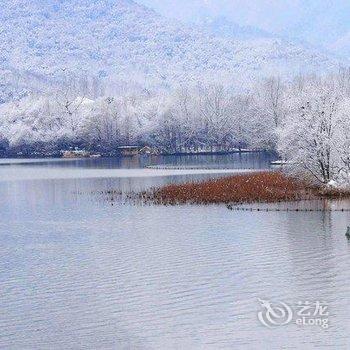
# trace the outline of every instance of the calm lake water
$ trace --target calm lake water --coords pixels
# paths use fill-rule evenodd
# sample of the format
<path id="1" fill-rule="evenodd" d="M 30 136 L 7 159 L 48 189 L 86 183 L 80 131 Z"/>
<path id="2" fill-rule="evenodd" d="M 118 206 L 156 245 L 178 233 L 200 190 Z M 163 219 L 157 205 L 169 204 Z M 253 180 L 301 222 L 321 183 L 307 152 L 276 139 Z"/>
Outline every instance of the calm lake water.
<path id="1" fill-rule="evenodd" d="M 217 176 L 227 176 L 227 170 L 144 170 L 144 166 L 162 164 L 200 168 L 262 169 L 269 167 L 270 158 L 262 153 L 226 156 L 151 157 L 118 159 L 10 161 L 0 160 L 0 349 L 323 349 L 349 349 L 350 315 L 350 246 L 345 237 L 346 228 L 350 223 L 350 212 L 263 212 L 231 211 L 224 206 L 188 206 L 166 207 L 119 204 L 103 192 L 109 190 L 120 190 L 126 192 L 177 181 L 197 180 Z M 318 301 L 324 302 L 328 307 L 329 328 L 325 329 L 317 325 L 296 325 L 294 321 L 298 302 L 314 304 Z M 286 325 L 266 327 L 258 320 L 258 313 L 264 310 L 258 299 L 274 303 L 285 302 L 293 311 L 293 321 Z"/>

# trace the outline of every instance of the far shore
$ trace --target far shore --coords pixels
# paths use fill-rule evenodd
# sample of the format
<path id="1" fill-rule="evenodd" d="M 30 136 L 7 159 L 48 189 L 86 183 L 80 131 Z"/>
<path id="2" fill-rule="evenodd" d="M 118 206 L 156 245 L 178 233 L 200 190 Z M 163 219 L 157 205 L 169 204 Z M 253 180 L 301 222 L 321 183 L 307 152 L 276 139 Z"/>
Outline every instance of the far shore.
<path id="1" fill-rule="evenodd" d="M 77 159 L 96 158 L 93 156 L 98 155 L 103 158 L 108 158 L 129 157 L 146 155 L 153 156 L 197 156 L 220 155 L 236 154 L 251 153 L 261 153 L 266 152 L 268 153 L 273 151 L 262 150 L 258 149 L 230 149 L 232 150 L 215 151 L 211 151 L 175 152 L 159 152 L 152 154 L 145 154 L 125 155 L 115 152 L 108 152 L 90 151 L 86 151 L 92 156 L 78 156 L 70 158 L 63 158 L 61 152 L 43 153 L 14 153 L 10 152 L 0 153 L 0 159 L 39 159 L 43 158 L 48 159 L 55 159 L 59 158 L 66 159 Z"/>
<path id="2" fill-rule="evenodd" d="M 147 203 L 163 205 L 194 204 L 204 205 L 213 204 L 234 204 L 257 203 L 272 203 L 292 201 L 299 201 L 326 198 L 333 198 L 350 197 L 349 193 L 335 190 L 329 191 L 320 186 L 313 185 L 307 182 L 288 176 L 281 171 L 262 171 L 262 172 L 238 174 L 223 178 L 210 180 L 202 182 L 194 182 L 182 184 L 172 184 L 140 193 L 139 198 Z"/>

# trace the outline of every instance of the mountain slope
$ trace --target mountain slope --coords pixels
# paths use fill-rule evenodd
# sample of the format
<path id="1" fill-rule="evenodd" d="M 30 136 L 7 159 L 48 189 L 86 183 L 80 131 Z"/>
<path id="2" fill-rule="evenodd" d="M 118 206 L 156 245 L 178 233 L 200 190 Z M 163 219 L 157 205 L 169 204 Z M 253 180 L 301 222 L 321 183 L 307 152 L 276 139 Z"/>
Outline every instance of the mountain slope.
<path id="1" fill-rule="evenodd" d="M 130 0 L 3 0 L 0 10 L 0 66 L 1 70 L 25 72 L 32 75 L 55 78 L 66 68 L 80 74 L 95 75 L 107 78 L 111 81 L 122 79 L 156 85 L 169 85 L 183 81 L 212 79 L 227 80 L 234 78 L 240 81 L 271 73 L 291 74 L 306 71 L 324 71 L 336 68 L 339 62 L 314 50 L 279 39 L 266 37 L 254 39 L 217 37 L 202 30 L 188 27 L 174 21 L 162 17 L 153 11 Z"/>

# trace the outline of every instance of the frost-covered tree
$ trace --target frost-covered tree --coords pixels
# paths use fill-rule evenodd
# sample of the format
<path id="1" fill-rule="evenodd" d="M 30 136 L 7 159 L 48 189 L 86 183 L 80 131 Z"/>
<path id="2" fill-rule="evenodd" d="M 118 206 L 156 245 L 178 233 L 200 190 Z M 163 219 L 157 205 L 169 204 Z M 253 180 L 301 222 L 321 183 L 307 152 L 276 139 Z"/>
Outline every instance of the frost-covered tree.
<path id="1" fill-rule="evenodd" d="M 21 100 L 0 106 L 0 113 L 2 117 L 1 122 L 1 132 L 7 139 L 10 147 L 28 146 L 36 144 L 51 143 L 55 143 L 60 139 L 66 136 L 64 126 L 56 108 L 55 104 L 51 102 L 49 98 L 45 96 L 28 96 Z"/>
<path id="2" fill-rule="evenodd" d="M 282 157 L 289 161 L 294 170 L 310 176 L 315 180 L 321 183 L 326 184 L 332 180 L 336 180 L 344 167 L 346 160 L 342 161 L 342 155 L 346 154 L 345 146 L 346 142 L 346 134 L 350 132 L 348 120 L 344 113 L 346 97 L 341 92 L 338 85 L 334 85 L 334 81 L 319 79 L 310 79 L 303 87 L 297 86 L 290 91 L 289 102 L 289 112 L 283 123 L 279 131 L 279 140 L 278 149 Z"/>
<path id="3" fill-rule="evenodd" d="M 211 85 L 202 87 L 199 89 L 200 109 L 200 116 L 203 126 L 203 137 L 210 150 L 225 149 L 225 148 L 229 149 L 234 142 L 234 134 L 233 129 L 234 127 L 232 98 L 229 92 L 221 85 Z"/>
<path id="4" fill-rule="evenodd" d="M 283 119 L 284 113 L 284 94 L 285 92 L 283 84 L 280 77 L 271 77 L 273 78 L 266 79 L 263 85 L 263 96 L 265 103 L 265 107 L 271 118 L 276 128 L 279 127 Z"/>

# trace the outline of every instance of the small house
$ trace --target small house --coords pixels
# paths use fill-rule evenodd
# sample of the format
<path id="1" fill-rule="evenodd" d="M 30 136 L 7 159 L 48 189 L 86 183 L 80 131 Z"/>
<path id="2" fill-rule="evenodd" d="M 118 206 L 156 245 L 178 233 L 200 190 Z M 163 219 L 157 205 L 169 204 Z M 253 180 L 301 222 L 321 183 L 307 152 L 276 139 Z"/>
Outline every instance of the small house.
<path id="1" fill-rule="evenodd" d="M 139 151 L 140 154 L 147 155 L 156 155 L 160 153 L 155 149 L 148 146 L 144 146 L 146 147 L 142 147 Z"/>
<path id="2" fill-rule="evenodd" d="M 62 151 L 62 157 L 65 158 L 86 158 L 90 156 L 90 153 L 84 150 L 71 150 L 67 151 Z"/>
<path id="3" fill-rule="evenodd" d="M 154 155 L 159 154 L 157 150 L 152 148 L 148 146 L 121 146 L 119 148 L 118 146 L 118 151 L 122 156 L 126 156 L 145 155 Z"/>
<path id="4" fill-rule="evenodd" d="M 141 147 L 137 146 L 122 146 L 118 147 L 118 149 L 119 153 L 123 156 L 134 156 L 140 154 L 140 151 Z"/>

